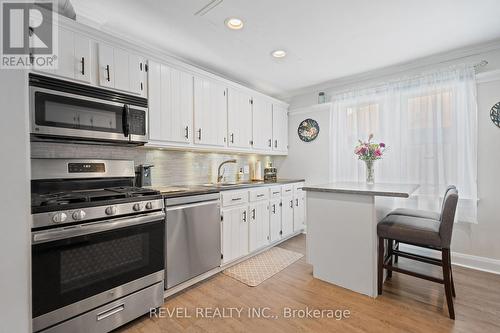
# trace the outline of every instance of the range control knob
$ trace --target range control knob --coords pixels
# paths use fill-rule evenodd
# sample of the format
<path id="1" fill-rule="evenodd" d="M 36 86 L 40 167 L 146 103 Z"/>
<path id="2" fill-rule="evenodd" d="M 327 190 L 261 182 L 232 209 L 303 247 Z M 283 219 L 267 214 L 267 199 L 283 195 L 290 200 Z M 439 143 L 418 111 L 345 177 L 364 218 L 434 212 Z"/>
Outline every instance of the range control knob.
<path id="1" fill-rule="evenodd" d="M 105 209 L 106 216 L 107 215 L 115 215 L 117 213 L 117 209 L 116 206 L 110 206 Z"/>
<path id="2" fill-rule="evenodd" d="M 153 208 L 153 206 L 152 202 L 147 202 L 145 207 L 149 210 Z"/>
<path id="3" fill-rule="evenodd" d="M 137 203 L 133 205 L 133 210 L 136 211 L 141 211 L 143 209 L 143 205 L 141 203 Z"/>
<path id="4" fill-rule="evenodd" d="M 52 217 L 52 221 L 55 223 L 59 223 L 64 222 L 67 218 L 67 214 L 63 212 L 59 212 L 61 213 L 57 213 Z"/>
<path id="5" fill-rule="evenodd" d="M 72 216 L 74 220 L 81 220 L 85 218 L 86 214 L 83 210 L 80 210 L 73 212 Z"/>

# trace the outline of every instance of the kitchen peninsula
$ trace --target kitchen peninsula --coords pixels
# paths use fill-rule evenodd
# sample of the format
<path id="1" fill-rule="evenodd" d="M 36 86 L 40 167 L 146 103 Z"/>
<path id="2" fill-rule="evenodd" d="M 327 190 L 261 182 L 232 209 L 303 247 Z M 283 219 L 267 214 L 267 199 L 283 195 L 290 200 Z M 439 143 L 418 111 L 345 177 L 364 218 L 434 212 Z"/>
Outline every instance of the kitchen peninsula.
<path id="1" fill-rule="evenodd" d="M 308 261 L 313 267 L 313 275 L 317 278 L 334 284 L 375 298 L 377 294 L 377 237 L 376 228 L 377 224 L 393 207 L 391 198 L 407 198 L 417 189 L 419 185 L 403 184 L 371 184 L 352 182 L 338 182 L 326 184 L 302 187 L 307 192 L 307 247 Z"/>

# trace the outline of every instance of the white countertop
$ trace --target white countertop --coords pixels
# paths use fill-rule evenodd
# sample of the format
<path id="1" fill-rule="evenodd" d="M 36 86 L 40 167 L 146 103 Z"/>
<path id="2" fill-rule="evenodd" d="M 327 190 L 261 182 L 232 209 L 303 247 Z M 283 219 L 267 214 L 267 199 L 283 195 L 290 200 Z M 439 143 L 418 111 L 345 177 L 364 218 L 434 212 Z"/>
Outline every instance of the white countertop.
<path id="1" fill-rule="evenodd" d="M 364 182 L 336 182 L 332 183 L 315 185 L 310 185 L 303 187 L 303 190 L 313 192 L 321 192 L 338 193 L 351 194 L 375 196 L 398 197 L 408 198 L 410 195 L 418 189 L 419 185 L 415 184 L 397 184 L 383 183 L 367 184 Z"/>

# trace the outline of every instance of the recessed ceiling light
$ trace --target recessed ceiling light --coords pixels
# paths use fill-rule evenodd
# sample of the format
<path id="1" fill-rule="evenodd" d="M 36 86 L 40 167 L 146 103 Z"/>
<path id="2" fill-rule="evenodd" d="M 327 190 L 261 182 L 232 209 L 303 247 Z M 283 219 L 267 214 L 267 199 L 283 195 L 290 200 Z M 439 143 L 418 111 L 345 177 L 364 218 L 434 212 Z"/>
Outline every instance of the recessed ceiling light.
<path id="1" fill-rule="evenodd" d="M 287 54 L 288 53 L 284 50 L 276 50 L 272 52 L 271 55 L 276 58 L 282 58 L 286 56 Z"/>
<path id="2" fill-rule="evenodd" d="M 244 24 L 242 20 L 238 18 L 234 18 L 234 17 L 232 18 L 227 18 L 225 21 L 226 26 L 231 29 L 236 30 L 242 29 Z"/>

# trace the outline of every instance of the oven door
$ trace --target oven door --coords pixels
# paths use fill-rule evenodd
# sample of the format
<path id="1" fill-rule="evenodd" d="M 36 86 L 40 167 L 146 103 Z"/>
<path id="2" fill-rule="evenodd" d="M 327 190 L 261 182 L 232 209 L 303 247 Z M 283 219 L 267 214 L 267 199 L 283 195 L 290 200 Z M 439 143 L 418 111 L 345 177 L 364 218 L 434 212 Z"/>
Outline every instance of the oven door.
<path id="1" fill-rule="evenodd" d="M 38 87 L 30 87 L 31 132 L 36 135 L 59 136 L 74 138 L 95 139 L 131 142 L 147 142 L 147 108 L 96 98 Z"/>
<path id="2" fill-rule="evenodd" d="M 162 211 L 155 213 L 91 223 L 79 226 L 32 232 L 32 295 L 33 327 L 35 332 L 85 312 L 163 280 L 164 274 L 164 239 L 165 215 Z"/>

